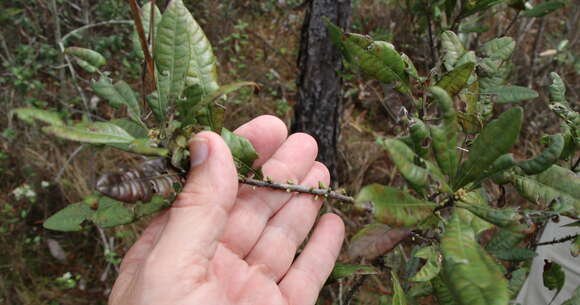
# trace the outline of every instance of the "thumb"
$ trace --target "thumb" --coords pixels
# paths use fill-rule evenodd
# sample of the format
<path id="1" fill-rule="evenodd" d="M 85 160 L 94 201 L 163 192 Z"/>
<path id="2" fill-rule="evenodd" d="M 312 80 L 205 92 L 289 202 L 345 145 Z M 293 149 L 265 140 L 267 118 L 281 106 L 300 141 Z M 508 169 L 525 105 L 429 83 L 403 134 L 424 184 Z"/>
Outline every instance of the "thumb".
<path id="1" fill-rule="evenodd" d="M 214 255 L 218 240 L 221 236 L 228 218 L 228 213 L 234 203 L 237 194 L 238 184 L 236 171 L 232 156 L 228 147 L 219 135 L 212 132 L 202 132 L 191 139 L 189 144 L 190 152 L 191 166 L 187 180 L 182 191 L 177 197 L 173 205 L 169 211 L 167 223 L 152 254 L 163 260 L 190 262 L 192 257 L 210 259 Z"/>

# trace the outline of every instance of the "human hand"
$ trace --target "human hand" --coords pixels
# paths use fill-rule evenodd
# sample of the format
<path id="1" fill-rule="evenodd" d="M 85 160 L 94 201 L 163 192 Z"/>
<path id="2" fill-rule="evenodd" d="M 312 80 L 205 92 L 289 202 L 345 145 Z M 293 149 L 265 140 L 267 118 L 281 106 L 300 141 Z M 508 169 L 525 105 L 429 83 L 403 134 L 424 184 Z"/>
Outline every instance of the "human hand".
<path id="1" fill-rule="evenodd" d="M 314 304 L 321 288 L 332 270 L 344 237 L 344 226 L 342 220 L 334 214 L 327 214 L 321 217 L 309 241 L 300 255 L 295 259 L 296 251 L 313 226 L 322 202 L 304 194 L 295 195 L 263 188 L 254 189 L 247 185 L 238 185 L 236 170 L 228 147 L 216 133 L 201 132 L 190 143 L 192 166 L 186 184 L 171 208 L 156 217 L 124 257 L 119 274 L 109 299 L 109 305 L 224 305 L 228 304 L 271 305 L 285 304 L 300 305 Z M 325 165 L 315 161 L 317 146 L 313 138 L 305 134 L 294 134 L 287 138 L 287 129 L 279 119 L 269 116 L 261 116 L 240 127 L 236 133 L 250 139 L 260 157 L 254 164 L 261 167 L 264 173 L 275 181 L 293 180 L 307 186 L 317 186 L 320 181 L 328 185 L 329 174 Z"/>

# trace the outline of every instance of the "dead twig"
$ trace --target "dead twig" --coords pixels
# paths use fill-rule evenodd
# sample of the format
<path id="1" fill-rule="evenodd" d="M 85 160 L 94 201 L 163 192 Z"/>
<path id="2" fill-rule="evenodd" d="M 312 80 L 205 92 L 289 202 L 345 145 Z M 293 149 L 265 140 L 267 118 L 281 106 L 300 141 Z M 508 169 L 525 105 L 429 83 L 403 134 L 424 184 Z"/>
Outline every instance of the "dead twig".
<path id="1" fill-rule="evenodd" d="M 276 183 L 271 181 L 265 180 L 260 180 L 249 178 L 239 178 L 240 183 L 246 184 L 257 187 L 264 187 L 284 191 L 291 193 L 301 193 L 314 195 L 315 199 L 319 197 L 329 198 L 352 204 L 355 202 L 353 197 L 348 196 L 334 191 L 329 188 L 317 187 L 319 188 L 309 187 L 288 183 Z"/>

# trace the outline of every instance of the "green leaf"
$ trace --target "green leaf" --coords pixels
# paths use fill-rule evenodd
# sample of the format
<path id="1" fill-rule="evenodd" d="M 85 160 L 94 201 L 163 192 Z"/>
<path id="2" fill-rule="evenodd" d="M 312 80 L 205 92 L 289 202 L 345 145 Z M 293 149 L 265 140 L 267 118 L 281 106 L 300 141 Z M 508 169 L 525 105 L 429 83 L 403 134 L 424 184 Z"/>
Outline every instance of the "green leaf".
<path id="1" fill-rule="evenodd" d="M 329 279 L 333 281 L 344 278 L 359 275 L 364 275 L 377 274 L 377 271 L 372 266 L 364 265 L 352 264 L 342 263 L 337 261 L 333 269 Z"/>
<path id="2" fill-rule="evenodd" d="M 442 51 L 444 52 L 443 59 L 444 64 L 447 71 L 452 71 L 459 58 L 464 55 L 465 51 L 463 45 L 455 33 L 451 31 L 446 31 L 441 34 Z"/>
<path id="3" fill-rule="evenodd" d="M 182 0 L 171 0 L 164 12 L 161 20 L 158 26 L 158 32 L 155 38 L 154 49 L 154 58 L 159 74 L 166 75 L 169 79 L 168 99 L 172 101 L 180 97 L 185 87 L 185 81 L 192 55 L 191 44 L 192 36 L 190 14 Z"/>
<path id="4" fill-rule="evenodd" d="M 167 114 L 171 112 L 172 105 L 170 103 L 169 98 L 169 94 L 171 87 L 171 79 L 169 76 L 169 72 L 165 70 L 165 73 L 158 73 L 156 80 L 157 90 L 147 97 L 147 102 L 152 111 L 155 116 L 156 120 L 163 126 L 166 124 Z"/>
<path id="5" fill-rule="evenodd" d="M 416 68 L 413 62 L 412 61 L 406 54 L 402 53 L 401 54 L 401 58 L 404 62 L 405 63 L 405 67 L 404 71 L 410 76 L 416 79 L 420 79 L 420 77 Z"/>
<path id="6" fill-rule="evenodd" d="M 559 1 L 547 1 L 539 3 L 532 8 L 528 10 L 523 11 L 522 16 L 527 17 L 542 17 L 555 11 L 567 5 L 563 2 Z"/>
<path id="7" fill-rule="evenodd" d="M 99 53 L 93 50 L 84 48 L 76 47 L 69 47 L 65 49 L 65 54 L 73 55 L 76 59 L 87 64 L 89 66 L 84 67 L 80 64 L 87 72 L 94 72 L 98 71 L 98 68 L 106 64 L 106 59 Z"/>
<path id="8" fill-rule="evenodd" d="M 422 258 L 426 260 L 426 262 L 416 274 L 408 280 L 415 282 L 426 282 L 431 280 L 435 278 L 439 273 L 441 269 L 442 257 L 440 252 L 436 250 L 434 246 L 429 246 L 419 250 L 415 255 L 417 257 Z"/>
<path id="9" fill-rule="evenodd" d="M 143 27 L 144 33 L 146 38 L 148 39 L 151 26 L 151 1 L 146 2 L 140 10 L 141 20 Z M 144 59 L 144 54 L 143 50 L 141 46 L 140 39 L 136 29 L 134 29 L 132 34 L 132 38 L 133 48 L 138 57 Z M 155 4 L 154 11 L 154 27 L 153 25 L 154 34 L 153 36 L 157 35 L 156 30 L 158 25 L 162 18 L 161 12 L 159 8 Z"/>
<path id="10" fill-rule="evenodd" d="M 108 144 L 108 145 L 121 150 L 145 156 L 149 156 L 166 157 L 169 155 L 169 150 L 165 148 L 161 147 L 157 147 L 157 143 L 149 138 L 140 138 L 134 139 L 131 143 L 113 144 Z"/>
<path id="11" fill-rule="evenodd" d="M 389 154 L 389 156 L 405 179 L 414 186 L 420 189 L 427 186 L 429 182 L 429 174 L 426 169 L 416 165 L 413 163 L 415 154 L 409 147 L 400 140 L 394 139 L 378 139 L 378 144 L 385 148 Z"/>
<path id="12" fill-rule="evenodd" d="M 147 128 L 144 127 L 135 121 L 124 118 L 120 118 L 122 119 L 116 119 L 109 121 L 111 123 L 116 125 L 120 127 L 126 131 L 132 136 L 135 138 L 146 138 L 149 136 L 149 132 Z"/>
<path id="13" fill-rule="evenodd" d="M 98 208 L 96 212 L 92 215 L 91 220 L 97 225 L 103 228 L 113 227 L 133 222 L 135 218 L 134 212 L 132 208 L 125 207 L 123 203 L 119 201 L 106 197 L 100 197 Z"/>
<path id="14" fill-rule="evenodd" d="M 463 18 L 465 18 L 474 14 L 485 10 L 493 6 L 501 3 L 505 1 L 506 0 L 474 0 L 476 1 L 472 1 L 466 2 L 465 6 L 460 16 Z"/>
<path id="15" fill-rule="evenodd" d="M 213 53 L 212 46 L 199 25 L 190 13 L 188 11 L 186 20 L 191 39 L 190 42 L 191 55 L 185 81 L 186 87 L 194 87 L 200 99 L 206 97 L 219 88 L 217 76 L 216 58 Z"/>
<path id="16" fill-rule="evenodd" d="M 529 176 L 523 176 L 515 174 L 511 176 L 512 183 L 518 192 L 525 198 L 534 203 L 544 205 L 552 204 L 552 210 L 576 218 L 580 213 L 580 178 L 573 172 L 557 165 L 552 165 L 551 167 L 537 175 Z"/>
<path id="17" fill-rule="evenodd" d="M 501 86 L 487 89 L 481 91 L 481 94 L 491 95 L 496 97 L 495 102 L 501 104 L 519 102 L 523 101 L 537 98 L 539 96 L 537 92 L 533 90 L 526 87 L 514 86 L 510 85 Z"/>
<path id="18" fill-rule="evenodd" d="M 541 154 L 534 158 L 529 160 L 519 162 L 518 165 L 527 175 L 531 175 L 538 174 L 544 171 L 557 162 L 564 148 L 564 137 L 560 134 L 557 134 L 549 136 L 550 142 L 549 146 L 544 150 Z"/>
<path id="19" fill-rule="evenodd" d="M 489 123 L 481 132 L 474 142 L 470 150 L 468 160 L 463 163 L 460 169 L 459 176 L 453 189 L 458 189 L 473 181 L 480 176 L 482 172 L 490 167 L 496 159 L 502 155 L 507 153 L 515 143 L 518 137 L 520 130 L 523 116 L 523 112 L 521 108 L 515 107 L 501 114 L 499 118 Z"/>
<path id="20" fill-rule="evenodd" d="M 518 269 L 511 273 L 511 277 L 510 279 L 508 288 L 510 293 L 510 298 L 513 299 L 516 297 L 523 286 L 524 283 L 527 278 L 527 273 L 529 272 L 528 268 L 524 267 L 523 267 L 519 269 Z"/>
<path id="21" fill-rule="evenodd" d="M 428 90 L 436 97 L 442 119 L 442 123 L 437 126 L 431 126 L 432 145 L 435 152 L 435 157 L 442 172 L 450 177 L 450 181 L 453 181 L 458 168 L 457 141 L 458 125 L 456 112 L 453 105 L 453 101 L 446 91 L 438 87 L 433 87 Z"/>
<path id="22" fill-rule="evenodd" d="M 252 167 L 253 162 L 259 157 L 257 153 L 252 145 L 249 140 L 243 137 L 233 133 L 223 127 L 221 134 L 223 139 L 229 147 L 232 153 L 238 171 L 238 175 L 244 176 L 250 172 L 254 172 L 254 169 Z"/>
<path id="23" fill-rule="evenodd" d="M 545 263 L 543 273 L 543 283 L 546 288 L 550 290 L 556 290 L 554 298 L 559 294 L 565 283 L 565 274 L 562 268 L 558 263 L 545 260 Z"/>
<path id="24" fill-rule="evenodd" d="M 439 276 L 432 280 L 432 282 L 435 294 L 436 297 L 439 304 L 444 305 L 458 305 L 455 300 L 449 289 L 442 279 L 441 276 Z"/>
<path id="25" fill-rule="evenodd" d="M 42 129 L 45 133 L 65 139 L 75 141 L 86 143 L 97 144 L 124 143 L 131 143 L 134 139 L 132 136 L 120 127 L 112 123 L 102 122 L 95 122 L 93 123 L 82 123 L 71 126 L 47 126 Z"/>
<path id="26" fill-rule="evenodd" d="M 488 169 L 483 172 L 482 175 L 475 180 L 474 184 L 478 184 L 485 179 L 492 177 L 493 179 L 497 178 L 494 175 L 500 174 L 516 165 L 516 162 L 513 157 L 513 154 L 504 154 L 495 160 Z"/>
<path id="27" fill-rule="evenodd" d="M 144 125 L 141 120 L 141 109 L 135 93 L 127 83 L 123 81 L 120 81 L 113 85 L 108 77 L 103 76 L 97 81 L 92 83 L 91 87 L 99 97 L 108 100 L 113 107 L 118 108 L 126 104 L 129 117 L 134 121 Z"/>
<path id="28" fill-rule="evenodd" d="M 96 205 L 98 197 L 94 196 L 89 196 L 83 200 L 83 201 L 71 204 L 54 214 L 44 221 L 43 227 L 47 229 L 59 231 L 64 231 L 68 232 L 73 231 L 79 231 L 83 229 L 82 224 L 94 214 L 94 210 L 90 208 Z"/>
<path id="29" fill-rule="evenodd" d="M 464 305 L 503 305 L 508 304 L 509 300 L 508 282 L 503 276 L 500 268 L 490 256 L 480 247 L 473 230 L 469 224 L 462 222 L 458 214 L 455 212 L 450 221 L 446 226 L 445 232 L 441 241 L 441 247 L 443 255 L 443 267 L 441 275 L 443 280 L 457 304 Z"/>
<path id="30" fill-rule="evenodd" d="M 497 209 L 495 208 L 462 202 L 458 202 L 457 206 L 468 210 L 475 215 L 479 217 L 496 226 L 517 232 L 521 232 L 525 231 L 529 227 L 526 225 L 521 223 L 522 217 L 516 209 L 508 208 Z"/>
<path id="31" fill-rule="evenodd" d="M 161 210 L 166 208 L 170 206 L 170 201 L 165 199 L 161 196 L 155 194 L 149 202 L 145 203 L 140 202 L 135 205 L 135 215 L 138 219 L 144 216 L 153 214 Z"/>
<path id="32" fill-rule="evenodd" d="M 491 223 L 481 218 L 466 210 L 458 210 L 456 211 L 464 222 L 470 224 L 475 234 L 478 235 L 484 231 L 488 230 L 494 227 Z M 470 202 L 472 204 L 482 206 L 489 206 L 489 201 L 483 188 L 479 188 L 468 193 L 465 193 L 461 198 L 466 201 Z"/>
<path id="33" fill-rule="evenodd" d="M 515 49 L 515 41 L 510 37 L 502 37 L 500 38 L 496 38 L 491 40 L 487 42 L 482 45 L 481 50 L 484 55 L 489 58 L 494 59 L 506 60 L 510 58 L 512 54 Z"/>
<path id="34" fill-rule="evenodd" d="M 423 158 L 427 157 L 429 151 L 427 146 L 423 146 L 427 139 L 430 135 L 428 126 L 421 120 L 417 118 L 413 118 L 411 122 L 409 127 L 410 131 L 410 135 L 412 142 L 412 147 L 415 152 L 419 157 Z"/>
<path id="35" fill-rule="evenodd" d="M 457 67 L 443 76 L 435 86 L 442 88 L 452 97 L 456 95 L 467 86 L 468 81 L 474 70 L 475 63 L 471 62 L 467 62 Z"/>
<path id="36" fill-rule="evenodd" d="M 373 213 L 375 219 L 380 222 L 395 227 L 410 227 L 416 225 L 430 216 L 437 205 L 431 202 L 421 200 L 414 197 L 406 191 L 390 187 L 377 184 L 371 184 L 362 188 L 355 200 L 355 205 L 363 208 L 370 203 Z"/>
<path id="37" fill-rule="evenodd" d="M 537 256 L 536 252 L 532 250 L 525 248 L 514 248 L 510 249 L 504 249 L 491 252 L 492 255 L 499 259 L 509 261 L 522 261 L 531 259 Z"/>
<path id="38" fill-rule="evenodd" d="M 494 235 L 487 245 L 486 250 L 491 253 L 499 251 L 511 249 L 515 247 L 524 239 L 525 235 L 521 233 L 512 231 L 505 229 L 499 229 Z"/>
<path id="39" fill-rule="evenodd" d="M 379 223 L 371 223 L 363 228 L 353 236 L 349 245 L 347 252 L 350 259 L 354 259 L 361 257 L 371 260 L 392 250 L 404 239 L 409 235 L 410 229 L 404 229 L 390 228 L 389 226 Z"/>
<path id="40" fill-rule="evenodd" d="M 16 115 L 20 119 L 25 122 L 29 124 L 33 124 L 33 120 L 38 120 L 49 124 L 55 126 L 63 126 L 66 124 L 62 120 L 57 112 L 50 111 L 34 108 L 16 108 L 9 113 L 12 115 Z"/>
<path id="41" fill-rule="evenodd" d="M 568 103 L 566 99 L 566 87 L 563 81 L 560 76 L 556 73 L 551 71 L 550 76 L 550 77 L 552 81 L 551 85 L 549 87 L 549 98 L 551 103 L 561 103 L 567 105 L 568 105 Z"/>
<path id="42" fill-rule="evenodd" d="M 391 305 L 406 305 L 408 304 L 406 295 L 405 294 L 403 289 L 400 284 L 399 280 L 395 271 L 391 269 L 391 277 L 393 284 L 393 297 Z"/>
<path id="43" fill-rule="evenodd" d="M 433 286 L 430 282 L 417 282 L 419 283 L 415 283 L 412 287 L 411 286 L 407 292 L 407 296 L 410 298 L 417 299 L 415 298 L 433 296 L 435 292 Z"/>

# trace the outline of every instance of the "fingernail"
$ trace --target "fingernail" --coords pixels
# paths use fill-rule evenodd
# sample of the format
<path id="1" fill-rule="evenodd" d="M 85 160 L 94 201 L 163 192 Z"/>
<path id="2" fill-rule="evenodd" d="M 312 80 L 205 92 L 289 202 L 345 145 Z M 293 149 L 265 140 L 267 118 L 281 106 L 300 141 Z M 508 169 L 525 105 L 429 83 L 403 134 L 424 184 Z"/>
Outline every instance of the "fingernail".
<path id="1" fill-rule="evenodd" d="M 208 156 L 209 152 L 208 140 L 203 137 L 195 137 L 189 141 L 190 149 L 190 160 L 192 168 L 201 164 L 205 162 Z"/>

